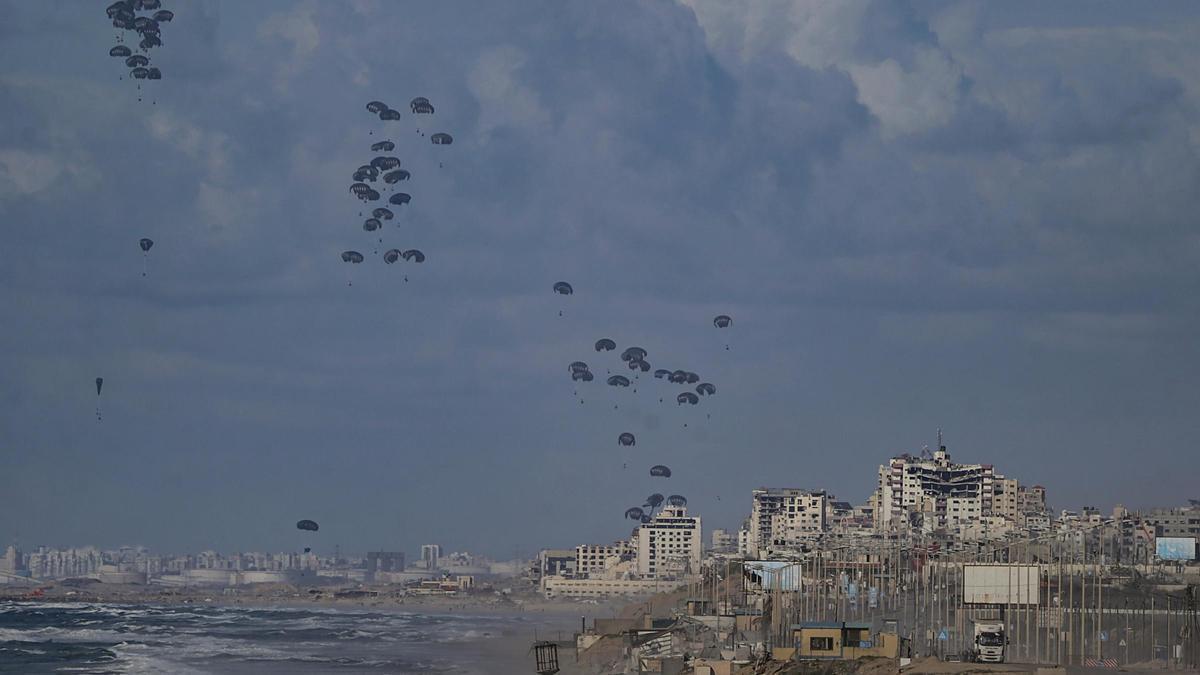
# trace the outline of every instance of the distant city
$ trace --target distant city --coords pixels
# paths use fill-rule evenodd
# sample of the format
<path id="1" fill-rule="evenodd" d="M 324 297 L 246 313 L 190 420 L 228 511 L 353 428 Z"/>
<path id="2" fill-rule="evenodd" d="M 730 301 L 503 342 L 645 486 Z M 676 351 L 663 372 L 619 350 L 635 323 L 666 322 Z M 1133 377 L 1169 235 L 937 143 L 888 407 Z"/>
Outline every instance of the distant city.
<path id="1" fill-rule="evenodd" d="M 224 553 L 209 551 L 185 555 L 160 555 L 138 546 L 114 549 L 38 547 L 28 551 L 9 545 L 0 563 L 0 584 L 89 577 L 104 583 L 205 586 L 332 581 L 453 589 L 471 585 L 476 577 L 525 577 L 548 597 L 589 598 L 636 595 L 660 590 L 668 582 L 689 583 L 714 558 L 797 560 L 821 551 L 874 550 L 898 545 L 923 546 L 936 555 L 1008 561 L 1013 546 L 1022 546 L 1021 558 L 1034 562 L 1089 561 L 1110 566 L 1195 561 L 1200 530 L 1200 501 L 1133 512 L 1119 505 L 1105 515 L 1095 508 L 1051 510 L 1046 488 L 1003 475 L 991 464 L 956 464 L 944 445 L 935 450 L 896 456 L 879 466 L 877 488 L 863 505 L 842 501 L 829 491 L 794 487 L 764 487 L 751 491 L 749 515 L 738 530 L 712 529 L 706 545 L 700 516 L 689 511 L 685 501 L 672 501 L 653 494 L 642 509 L 632 509 L 630 538 L 604 543 L 581 543 L 571 548 L 546 548 L 529 561 L 497 561 L 463 552 L 445 553 L 439 544 L 423 545 L 416 560 L 399 551 L 377 551 L 355 556 L 334 552 Z"/>

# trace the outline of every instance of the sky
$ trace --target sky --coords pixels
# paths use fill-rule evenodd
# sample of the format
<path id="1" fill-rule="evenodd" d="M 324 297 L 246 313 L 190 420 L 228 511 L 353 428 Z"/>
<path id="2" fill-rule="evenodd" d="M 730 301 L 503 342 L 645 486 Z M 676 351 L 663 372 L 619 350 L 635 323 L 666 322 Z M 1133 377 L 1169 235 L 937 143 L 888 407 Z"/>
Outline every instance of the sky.
<path id="1" fill-rule="evenodd" d="M 194 1 L 164 4 L 177 13 L 151 57 L 164 76 L 138 90 L 109 50 L 115 33 L 97 3 L 3 1 L 0 51 L 0 543 L 61 546 L 141 544 L 160 551 L 296 550 L 299 518 L 319 521 L 317 549 L 410 551 L 431 542 L 501 558 L 629 535 L 623 512 L 653 492 L 685 495 L 706 528 L 739 526 L 755 486 L 823 488 L 855 504 L 866 501 L 887 458 L 933 445 L 940 427 L 952 456 L 1046 488 L 1053 508 L 1172 505 L 1200 495 L 1199 470 L 1200 300 L 1200 6 L 1192 2 L 940 2 L 755 0 L 475 2 Z M 395 139 L 413 198 L 377 237 L 364 231 L 349 177 L 381 138 Z M 646 348 L 652 366 L 695 371 L 718 391 L 693 409 L 672 402 L 679 388 L 643 377 L 637 394 L 601 384 L 624 364 L 591 348 L 599 337 Z M 390 247 L 422 249 L 424 265 L 382 263 Z M 403 110 L 401 121 L 382 123 L 364 109 L 374 99 Z M 584 359 L 598 379 L 574 387 L 566 365 Z M 415 119 L 406 102 L 428 96 L 437 113 Z M 453 133 L 453 146 L 428 144 L 433 131 Z M 671 479 L 650 478 L 649 465 L 671 465 Z M 340 261 L 345 249 L 364 252 L 361 266 Z M 574 285 L 569 298 L 550 291 L 559 279 Z M 619 432 L 634 432 L 637 446 L 618 447 Z M 732 315 L 733 327 L 715 329 L 714 314 Z M 156 241 L 144 261 L 138 239 Z"/>

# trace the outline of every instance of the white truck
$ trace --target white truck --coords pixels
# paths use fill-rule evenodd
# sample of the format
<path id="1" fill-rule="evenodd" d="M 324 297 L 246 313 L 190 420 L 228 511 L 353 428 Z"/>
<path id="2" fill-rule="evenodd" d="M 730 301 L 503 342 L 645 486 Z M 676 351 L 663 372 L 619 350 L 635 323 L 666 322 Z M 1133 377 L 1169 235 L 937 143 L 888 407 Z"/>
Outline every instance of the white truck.
<path id="1" fill-rule="evenodd" d="M 1005 652 L 1008 642 L 1004 622 L 994 621 L 974 621 L 974 635 L 972 656 L 975 661 L 989 663 L 1005 663 Z"/>

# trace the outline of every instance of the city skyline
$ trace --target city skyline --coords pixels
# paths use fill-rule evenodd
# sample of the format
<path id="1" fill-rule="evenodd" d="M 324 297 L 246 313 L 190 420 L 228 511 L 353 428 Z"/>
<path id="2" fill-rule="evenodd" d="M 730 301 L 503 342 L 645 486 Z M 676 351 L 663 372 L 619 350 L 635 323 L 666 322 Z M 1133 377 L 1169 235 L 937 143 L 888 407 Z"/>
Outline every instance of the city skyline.
<path id="1" fill-rule="evenodd" d="M 140 542 L 160 550 L 298 549 L 297 520 L 319 521 L 318 547 L 415 552 L 426 542 L 503 556 L 556 542 L 611 541 L 629 530 L 623 514 L 653 492 L 684 495 L 708 527 L 737 528 L 756 486 L 823 487 L 858 505 L 870 492 L 884 458 L 933 446 L 940 426 L 957 461 L 994 463 L 1002 473 L 1046 485 L 1053 505 L 1153 507 L 1200 497 L 1196 382 L 1200 380 L 1200 246 L 1200 76 L 1195 3 L 1014 3 L 854 1 L 831 3 L 624 2 L 602 12 L 591 2 L 542 3 L 228 2 L 198 0 L 179 7 L 153 57 L 164 78 L 139 86 L 112 56 L 112 23 L 92 4 L 4 2 L 0 81 L 0 316 L 0 542 Z M 414 197 L 377 240 L 348 185 L 385 127 L 364 108 L 375 99 L 404 110 L 399 142 Z M 688 368 L 716 386 L 697 406 L 677 406 L 659 381 L 618 394 L 602 383 L 628 346 L 643 346 L 655 367 Z M 421 95 L 437 107 L 419 133 L 452 132 L 453 145 L 435 147 L 412 128 L 408 102 Z M 421 266 L 383 263 L 392 245 L 425 251 Z M 568 363 L 591 363 L 596 382 L 571 382 Z M 368 261 L 349 266 L 338 255 L 352 248 Z M 594 352 L 597 339 L 613 338 L 617 353 Z M 669 480 L 648 475 L 659 464 L 672 468 Z"/>

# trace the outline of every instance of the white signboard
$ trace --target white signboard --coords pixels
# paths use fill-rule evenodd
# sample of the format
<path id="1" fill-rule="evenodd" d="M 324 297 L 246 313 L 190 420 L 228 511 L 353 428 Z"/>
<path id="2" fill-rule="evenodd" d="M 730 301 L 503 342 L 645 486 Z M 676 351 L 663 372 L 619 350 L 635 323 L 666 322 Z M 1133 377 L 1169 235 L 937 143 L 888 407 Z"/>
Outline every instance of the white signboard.
<path id="1" fill-rule="evenodd" d="M 1035 565 L 975 564 L 964 565 L 964 579 L 963 600 L 965 604 L 1039 605 L 1040 577 L 1039 568 Z"/>

